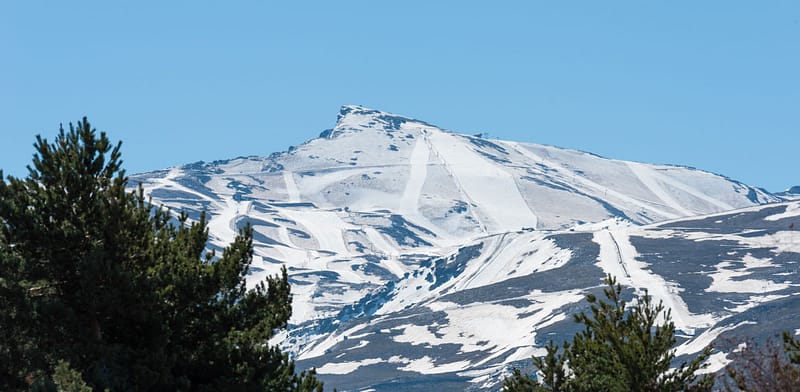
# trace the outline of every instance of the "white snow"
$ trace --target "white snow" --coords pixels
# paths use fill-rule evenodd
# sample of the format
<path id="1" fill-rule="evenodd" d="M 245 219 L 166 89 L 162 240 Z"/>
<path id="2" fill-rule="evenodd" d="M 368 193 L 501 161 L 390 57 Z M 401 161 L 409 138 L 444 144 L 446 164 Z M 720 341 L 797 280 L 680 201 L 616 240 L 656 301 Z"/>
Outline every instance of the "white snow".
<path id="1" fill-rule="evenodd" d="M 780 283 L 776 283 L 770 280 L 758 279 L 744 279 L 732 280 L 735 278 L 746 276 L 752 273 L 749 269 L 764 267 L 774 267 L 770 259 L 758 259 L 747 253 L 741 261 L 745 264 L 743 268 L 737 269 L 732 268 L 733 263 L 729 261 L 724 261 L 714 266 L 718 270 L 709 276 L 713 279 L 712 285 L 705 291 L 712 292 L 741 293 L 755 293 L 779 291 L 788 288 L 790 284 Z"/>
<path id="2" fill-rule="evenodd" d="M 425 345 L 430 346 L 432 342 L 436 342 L 440 339 L 429 330 L 427 326 L 411 325 L 406 325 L 401 327 L 402 331 L 403 331 L 401 335 L 393 336 L 392 340 L 403 343 L 408 343 L 414 345 Z"/>
<path id="3" fill-rule="evenodd" d="M 321 173 L 317 172 L 313 175 L 302 176 L 294 179 L 297 188 L 302 190 L 303 194 L 317 194 L 333 184 L 338 183 L 352 176 L 368 173 L 370 170 L 369 168 L 346 166 L 338 167 L 338 166 Z"/>
<path id="4" fill-rule="evenodd" d="M 679 294 L 680 289 L 676 284 L 665 281 L 662 277 L 647 270 L 647 263 L 637 260 L 639 256 L 635 248 L 630 244 L 628 231 L 620 230 L 607 231 L 618 246 L 621 263 L 630 276 L 627 280 L 629 286 L 642 290 L 647 290 L 649 295 L 653 298 L 655 303 L 662 301 L 666 307 L 672 310 L 672 319 L 677 329 L 693 335 L 695 328 L 707 328 L 715 322 L 714 316 L 707 314 L 694 314 L 689 311 L 688 307 Z M 608 247 L 609 241 L 601 241 L 600 245 Z M 608 265 L 607 261 L 600 264 L 604 267 Z M 612 252 L 608 251 L 601 254 L 605 255 Z"/>
<path id="5" fill-rule="evenodd" d="M 358 227 L 345 223 L 334 211 L 316 210 L 304 210 L 284 209 L 280 212 L 290 219 L 295 221 L 305 227 L 319 244 L 319 249 L 330 251 L 340 254 L 350 254 L 343 237 L 343 231 L 347 229 L 355 229 Z"/>
<path id="6" fill-rule="evenodd" d="M 460 361 L 441 364 L 426 355 L 422 358 L 411 360 L 410 363 L 405 366 L 398 368 L 400 370 L 417 372 L 423 374 L 436 374 L 456 372 L 464 369 L 471 364 L 469 361 Z"/>
<path id="7" fill-rule="evenodd" d="M 211 241 L 222 247 L 227 246 L 234 241 L 236 234 L 237 236 L 236 221 L 240 214 L 241 205 L 232 199 L 224 199 L 224 206 L 217 211 L 217 214 L 212 214 L 211 218 L 208 224 L 209 231 L 214 232 L 217 238 L 212 238 Z M 244 210 L 248 209 L 245 205 Z"/>
<path id="8" fill-rule="evenodd" d="M 678 215 L 656 207 L 648 203 L 643 202 L 634 197 L 619 192 L 614 189 L 595 182 L 567 168 L 544 159 L 526 148 L 520 143 L 511 143 L 507 142 L 506 144 L 510 144 L 515 146 L 517 151 L 531 160 L 542 164 L 554 170 L 567 178 L 571 178 L 578 182 L 582 185 L 590 188 L 594 191 L 622 202 L 645 211 L 651 211 L 665 218 L 678 218 Z"/>
<path id="9" fill-rule="evenodd" d="M 299 202 L 301 199 L 299 190 L 296 183 L 294 180 L 293 172 L 289 171 L 284 171 L 283 174 L 284 182 L 285 180 L 286 191 L 290 202 Z"/>
<path id="10" fill-rule="evenodd" d="M 198 197 L 198 199 L 214 202 L 215 200 L 206 195 L 184 186 L 174 180 L 183 174 L 185 174 L 178 168 L 171 168 L 165 176 L 159 179 L 155 180 L 157 185 L 149 190 L 160 188 L 172 189 L 191 194 Z"/>
<path id="11" fill-rule="evenodd" d="M 782 219 L 796 217 L 800 217 L 800 203 L 791 203 L 787 205 L 786 210 L 782 213 L 772 215 L 764 218 L 765 220 L 770 221 L 776 221 Z M 797 228 L 800 230 L 800 227 Z"/>
<path id="12" fill-rule="evenodd" d="M 684 238 L 699 241 L 716 241 L 725 240 L 737 242 L 744 247 L 751 248 L 770 248 L 773 252 L 778 253 L 791 252 L 800 253 L 800 231 L 790 230 L 789 229 L 759 236 L 746 236 L 734 234 L 722 234 L 698 232 L 689 232 L 685 233 Z"/>
<path id="13" fill-rule="evenodd" d="M 485 249 L 492 249 L 492 252 L 484 252 L 485 258 L 470 264 L 463 274 L 463 278 L 453 283 L 453 288 L 460 290 L 492 284 L 503 280 L 530 274 L 537 271 L 544 271 L 561 267 L 570 259 L 572 252 L 568 249 L 559 249 L 552 239 L 544 239 L 542 234 L 536 233 L 526 235 L 519 235 L 503 234 L 486 241 Z"/>
<path id="14" fill-rule="evenodd" d="M 327 335 L 322 339 L 307 347 L 296 355 L 298 359 L 306 359 L 318 357 L 324 355 L 327 350 L 343 340 L 342 336 L 360 336 L 355 333 L 367 327 L 363 325 L 358 325 L 340 333 L 335 333 Z"/>
<path id="15" fill-rule="evenodd" d="M 715 373 L 723 368 L 733 361 L 728 359 L 726 353 L 720 351 L 712 354 L 708 357 L 705 363 L 709 366 L 706 367 L 697 371 L 697 374 L 706 374 Z"/>
<path id="16" fill-rule="evenodd" d="M 459 376 L 472 378 L 468 381 L 473 384 L 482 384 L 475 386 L 481 390 L 487 390 L 494 386 L 496 380 L 504 378 L 511 374 L 503 374 L 501 378 L 497 376 L 503 371 L 503 366 L 491 366 L 481 369 L 464 371 L 456 373 Z M 531 357 L 529 356 L 524 359 L 528 359 Z"/>
<path id="17" fill-rule="evenodd" d="M 757 323 L 750 321 L 744 321 L 737 324 L 710 328 L 705 330 L 698 336 L 678 346 L 675 352 L 676 356 L 679 356 L 689 354 L 693 354 L 701 351 L 710 344 L 722 333 L 737 328 L 742 325 L 753 324 Z"/>
<path id="18" fill-rule="evenodd" d="M 383 353 L 364 355 L 370 348 L 372 329 L 354 323 L 325 334 L 278 335 L 270 344 L 282 344 L 300 359 L 320 358 L 346 339 L 357 340 L 317 370 L 322 374 L 350 374 L 367 365 L 392 363 L 404 370 L 430 374 L 455 372 L 479 386 L 488 386 L 502 371 L 502 364 L 545 354 L 539 330 L 566 319 L 563 307 L 584 299 L 583 291 L 533 292 L 510 303 L 490 300 L 463 305 L 440 299 L 445 295 L 563 267 L 575 251 L 558 247 L 550 235 L 572 232 L 589 233 L 600 248 L 596 265 L 641 293 L 644 289 L 671 309 L 676 328 L 690 335 L 681 352 L 696 352 L 725 330 L 722 319 L 784 296 L 775 293 L 795 286 L 776 277 L 794 273 L 787 269 L 768 278 L 747 276 L 762 267 L 774 267 L 777 262 L 758 252 L 759 258 L 731 251 L 723 262 L 706 270 L 712 281 L 709 293 L 742 293 L 742 299 L 714 314 L 692 314 L 681 296 L 681 285 L 655 274 L 648 263 L 659 261 L 643 258 L 630 243 L 629 237 L 666 238 L 677 237 L 699 241 L 730 240 L 743 247 L 768 248 L 774 253 L 800 252 L 800 232 L 788 228 L 768 236 L 755 232 L 716 234 L 634 225 L 688 216 L 718 217 L 718 224 L 725 225 L 721 211 L 754 204 L 747 197 L 749 188 L 716 175 L 692 169 L 620 161 L 556 147 L 491 140 L 501 149 L 403 117 L 397 123 L 384 118 L 387 114 L 351 106 L 328 139 L 311 140 L 289 153 L 262 158 L 244 158 L 187 169 L 177 168 L 145 176 L 145 192 L 159 190 L 174 212 L 186 208 L 194 214 L 208 208 L 212 244 L 225 247 L 236 235 L 236 222 L 248 216 L 254 223 L 258 238 L 274 239 L 277 243 L 255 241 L 253 272 L 248 278 L 248 288 L 286 265 L 292 278 L 302 283 L 292 285 L 293 309 L 290 329 L 311 320 L 336 316 L 340 310 L 393 281 L 396 287 L 369 321 L 398 320 L 396 312 L 409 307 L 425 307 L 445 313 L 446 319 L 424 327 L 410 322 L 382 329 L 397 342 L 416 347 L 424 357 L 411 359 L 396 355 L 386 359 Z M 468 261 L 462 271 L 437 287 L 425 277 L 434 268 L 414 264 L 429 258 L 450 258 L 463 246 L 482 245 L 479 256 Z M 433 246 L 407 246 L 382 233 L 392 213 L 435 234 L 414 230 Z M 466 356 L 487 352 L 479 358 L 441 358 L 426 350 L 455 343 Z M 800 216 L 800 202 L 786 203 L 787 211 L 767 217 L 767 222 Z M 369 274 L 366 263 L 374 263 L 392 274 Z M 725 353 L 715 353 L 710 361 L 714 367 L 725 362 Z M 307 232 L 310 238 L 290 234 L 289 228 Z M 498 154 L 509 162 L 487 158 L 484 153 Z M 762 206 L 738 210 L 739 214 L 758 211 Z M 756 190 L 759 200 L 774 200 Z M 613 217 L 617 209 L 629 220 Z M 523 227 L 537 229 L 532 232 L 518 232 Z M 365 246 L 363 250 L 352 245 L 357 241 Z M 199 169 L 204 177 L 191 178 Z"/>
<path id="19" fill-rule="evenodd" d="M 584 297 L 578 290 L 547 293 L 536 291 L 525 298 L 534 302 L 529 306 L 521 308 L 497 303 L 479 303 L 463 305 L 447 302 L 434 302 L 427 305 L 434 311 L 444 311 L 447 315 L 448 324 L 433 327 L 435 334 L 426 327 L 420 328 L 410 325 L 403 327 L 403 333 L 393 338 L 398 341 L 412 341 L 433 346 L 445 344 L 459 344 L 461 352 L 488 351 L 492 353 L 473 365 L 478 366 L 511 351 L 518 356 L 529 356 L 536 352 L 536 330 L 548 326 L 565 319 L 564 314 L 555 314 L 554 311 L 568 304 L 578 302 Z"/>
<path id="20" fill-rule="evenodd" d="M 422 138 L 418 138 L 410 157 L 409 166 L 409 177 L 402 195 L 402 200 L 399 210 L 406 215 L 413 216 L 419 213 L 418 203 L 426 178 L 429 152 L 426 143 Z"/>
<path id="21" fill-rule="evenodd" d="M 617 243 L 610 231 L 606 229 L 594 233 L 592 240 L 600 246 L 597 266 L 601 268 L 606 273 L 617 279 L 621 284 L 632 285 L 632 281 L 629 273 L 623 259 Z"/>
<path id="22" fill-rule="evenodd" d="M 520 192 L 513 177 L 507 172 L 477 154 L 460 139 L 450 134 L 439 131 L 429 133 L 427 137 L 439 157 L 443 160 L 446 167 L 467 196 L 470 202 L 490 220 L 490 222 L 484 222 L 490 232 L 497 232 L 518 230 L 524 227 L 537 227 L 537 218 L 525 201 Z"/>
<path id="23" fill-rule="evenodd" d="M 769 302 L 788 297 L 790 295 L 755 295 L 748 297 L 748 299 L 742 303 L 732 308 L 727 308 L 731 313 L 736 314 L 743 312 L 756 306 L 762 303 Z"/>
<path id="24" fill-rule="evenodd" d="M 385 361 L 379 358 L 370 358 L 359 361 L 355 361 L 336 363 L 327 363 L 316 369 L 317 373 L 322 374 L 334 374 L 339 375 L 351 373 L 360 367 L 385 362 Z"/>
<path id="25" fill-rule="evenodd" d="M 389 242 L 387 241 L 383 234 L 379 233 L 376 229 L 370 226 L 364 226 L 363 230 L 370 241 L 375 248 L 371 249 L 371 250 L 379 254 L 386 254 L 384 255 L 397 254 L 400 250 Z"/>
<path id="26" fill-rule="evenodd" d="M 348 349 L 348 351 L 353 350 L 359 349 L 365 347 L 369 344 L 369 341 L 367 340 L 360 340 L 359 343 L 351 348 Z"/>
<path id="27" fill-rule="evenodd" d="M 679 203 L 667 192 L 660 186 L 656 178 L 655 173 L 646 166 L 642 164 L 634 162 L 626 162 L 627 165 L 639 180 L 651 191 L 655 194 L 657 198 L 661 200 L 668 206 L 677 211 L 681 214 L 686 216 L 690 216 L 696 213 L 685 208 Z"/>
<path id="28" fill-rule="evenodd" d="M 639 179 L 649 188 L 662 200 L 672 207 L 688 216 L 696 215 L 697 211 L 688 210 L 680 203 L 675 200 L 672 195 L 663 188 L 658 182 L 662 182 L 674 188 L 703 201 L 723 211 L 728 211 L 736 208 L 729 204 L 711 197 L 705 192 L 700 191 L 668 176 L 659 174 L 658 171 L 652 169 L 653 166 L 634 162 L 626 162 Z"/>

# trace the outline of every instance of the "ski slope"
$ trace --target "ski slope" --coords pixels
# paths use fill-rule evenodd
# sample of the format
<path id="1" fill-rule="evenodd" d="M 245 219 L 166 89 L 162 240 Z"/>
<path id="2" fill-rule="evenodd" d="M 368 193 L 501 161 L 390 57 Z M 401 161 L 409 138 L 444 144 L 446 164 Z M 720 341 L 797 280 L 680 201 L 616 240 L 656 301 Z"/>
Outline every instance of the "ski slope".
<path id="1" fill-rule="evenodd" d="M 292 286 L 293 311 L 288 330 L 271 342 L 291 352 L 302 367 L 315 367 L 326 382 L 343 390 L 402 390 L 403 386 L 419 385 L 436 390 L 492 389 L 510 366 L 530 366 L 530 355 L 541 355 L 548 340 L 568 338 L 575 331 L 571 315 L 585 307 L 585 294 L 599 292 L 604 275 L 612 274 L 636 296 L 646 292 L 669 308 L 680 335 L 679 353 L 688 354 L 736 333 L 755 333 L 748 320 L 758 320 L 764 332 L 797 325 L 800 247 L 800 201 L 780 203 L 781 197 L 718 175 L 691 168 L 616 160 L 564 148 L 459 134 L 412 118 L 348 104 L 342 108 L 334 128 L 288 151 L 209 163 L 200 162 L 131 177 L 131 186 L 141 184 L 155 203 L 186 213 L 194 220 L 205 210 L 209 215 L 210 247 L 223 249 L 246 221 L 254 228 L 254 260 L 248 282 L 250 287 L 286 266 Z M 722 345 L 715 353 L 715 367 L 723 364 L 730 349 Z M 763 318 L 767 306 L 782 310 L 779 317 Z"/>
<path id="2" fill-rule="evenodd" d="M 455 136 L 444 132 L 437 131 L 429 134 L 428 138 L 447 168 L 471 203 L 476 207 L 489 222 L 485 222 L 488 232 L 498 232 L 518 230 L 524 227 L 537 227 L 537 218 L 520 193 L 512 175 L 478 155 L 464 143 Z"/>

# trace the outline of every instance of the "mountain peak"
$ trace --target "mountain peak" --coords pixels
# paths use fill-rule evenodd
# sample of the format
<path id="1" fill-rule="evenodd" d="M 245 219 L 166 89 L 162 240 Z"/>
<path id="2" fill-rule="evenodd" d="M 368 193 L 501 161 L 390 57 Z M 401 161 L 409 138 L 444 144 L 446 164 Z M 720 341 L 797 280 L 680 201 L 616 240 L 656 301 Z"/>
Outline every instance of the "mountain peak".
<path id="1" fill-rule="evenodd" d="M 342 106 L 336 126 L 315 139 L 271 156 L 201 163 L 133 176 L 129 184 L 140 184 L 153 202 L 197 220 L 206 213 L 211 249 L 220 249 L 235 240 L 239 227 L 249 224 L 253 231 L 253 258 L 248 288 L 287 268 L 293 291 L 292 318 L 286 329 L 270 341 L 293 352 L 299 367 L 315 367 L 326 382 L 348 390 L 401 390 L 413 384 L 436 390 L 494 389 L 500 373 L 543 351 L 542 342 L 567 340 L 575 330 L 570 315 L 585 307 L 583 300 L 610 273 L 638 294 L 646 287 L 654 298 L 669 306 L 683 337 L 677 352 L 688 353 L 712 341 L 723 355 L 736 348 L 723 342 L 726 337 L 754 332 L 759 339 L 800 324 L 800 278 L 793 263 L 800 255 L 800 244 L 791 241 L 800 218 L 800 195 L 785 197 L 799 200 L 779 205 L 754 206 L 781 198 L 724 177 L 690 168 L 621 161 L 556 147 L 467 136 L 441 129 L 412 118 L 355 105 Z M 770 308 L 792 317 L 769 318 Z M 754 319 L 759 328 L 740 322 Z"/>
<path id="2" fill-rule="evenodd" d="M 416 119 L 400 115 L 382 111 L 358 105 L 343 105 L 340 109 L 338 116 L 336 125 L 330 132 L 326 133 L 326 138 L 335 138 L 344 133 L 350 131 L 378 130 L 389 131 L 393 131 L 400 130 L 403 124 L 410 123 L 431 127 L 432 125 Z"/>
<path id="3" fill-rule="evenodd" d="M 339 112 L 338 121 L 340 121 L 344 118 L 355 116 L 379 117 L 382 116 L 403 117 L 404 118 L 410 119 L 410 118 L 403 116 L 379 110 L 360 105 L 350 104 L 345 104 L 347 105 L 342 105 Z"/>

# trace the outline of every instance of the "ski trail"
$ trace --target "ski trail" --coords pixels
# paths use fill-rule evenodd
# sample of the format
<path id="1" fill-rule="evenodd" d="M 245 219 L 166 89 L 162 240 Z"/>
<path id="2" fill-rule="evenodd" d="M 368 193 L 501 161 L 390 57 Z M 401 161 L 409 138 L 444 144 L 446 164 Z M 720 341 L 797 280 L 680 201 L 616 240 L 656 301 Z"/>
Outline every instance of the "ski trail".
<path id="1" fill-rule="evenodd" d="M 381 265 L 387 268 L 392 273 L 399 278 L 402 278 L 406 271 L 406 269 L 402 263 L 398 261 L 399 250 L 391 245 L 374 227 L 368 226 L 364 226 L 362 229 L 373 246 L 372 252 L 382 257 Z"/>
<path id="2" fill-rule="evenodd" d="M 239 215 L 239 204 L 235 201 L 231 199 L 225 199 L 224 204 L 219 207 L 215 214 L 212 214 L 208 224 L 208 230 L 218 238 L 218 240 L 211 239 L 212 242 L 226 246 L 233 242 L 237 233 L 236 226 L 236 221 Z"/>
<path id="3" fill-rule="evenodd" d="M 606 193 L 610 196 L 614 197 L 619 200 L 629 203 L 645 210 L 651 211 L 660 215 L 668 219 L 674 219 L 682 216 L 662 210 L 640 201 L 632 197 L 597 183 L 585 177 L 578 175 L 572 171 L 559 165 L 552 164 L 534 153 L 514 142 L 505 142 L 504 144 L 512 146 L 519 153 L 536 162 L 542 163 L 567 178 L 571 177 L 585 186 L 592 188 L 600 193 Z"/>
<path id="4" fill-rule="evenodd" d="M 288 247 L 293 248 L 298 248 L 296 244 L 294 244 L 290 237 L 289 232 L 287 227 L 283 225 L 280 225 L 278 232 L 279 241 L 283 243 Z"/>
<path id="5" fill-rule="evenodd" d="M 634 174 L 654 195 L 668 206 L 686 216 L 690 216 L 695 215 L 695 212 L 688 210 L 671 196 L 665 189 L 663 189 L 656 179 L 653 172 L 648 168 L 641 164 L 633 162 L 625 162 L 628 167 Z"/>
<path id="6" fill-rule="evenodd" d="M 478 287 L 482 284 L 472 285 L 475 280 L 485 273 L 486 269 L 497 261 L 495 258 L 497 254 L 504 250 L 507 244 L 506 240 L 508 233 L 503 233 L 493 241 L 491 253 L 481 259 L 474 271 L 470 271 L 465 275 L 469 277 L 461 284 L 452 285 L 455 290 L 462 290 L 467 288 Z"/>
<path id="7" fill-rule="evenodd" d="M 427 170 L 429 151 L 423 135 L 423 138 L 418 138 L 411 154 L 409 164 L 410 168 L 409 173 L 409 177 L 401 199 L 400 211 L 405 214 L 410 215 L 416 215 L 419 213 L 418 208 L 418 203 L 427 175 Z"/>
<path id="8" fill-rule="evenodd" d="M 646 290 L 656 303 L 662 301 L 667 308 L 671 309 L 672 320 L 677 329 L 689 334 L 694 334 L 695 329 L 711 327 L 716 321 L 713 315 L 707 314 L 694 314 L 689 311 L 688 307 L 679 294 L 680 288 L 674 284 L 666 281 L 663 277 L 657 275 L 647 270 L 647 263 L 637 260 L 638 253 L 630 242 L 628 232 L 621 230 L 604 230 L 605 234 L 601 232 L 595 233 L 594 241 L 598 243 L 601 248 L 597 263 L 600 268 L 621 280 L 627 275 L 627 285 L 638 290 Z"/>
<path id="9" fill-rule="evenodd" d="M 284 171 L 283 176 L 289 200 L 289 202 L 299 202 L 301 199 L 299 190 L 294 179 L 292 171 Z"/>
<path id="10" fill-rule="evenodd" d="M 396 248 L 389 243 L 374 227 L 370 226 L 364 226 L 362 230 L 373 245 L 373 252 L 376 251 L 389 255 L 390 254 L 398 253 Z"/>
<path id="11" fill-rule="evenodd" d="M 485 224 L 475 212 L 476 207 L 475 203 L 466 192 L 456 176 L 453 174 L 451 169 L 449 168 L 437 149 L 433 145 L 424 133 L 423 136 L 427 144 L 428 148 L 438 159 L 442 168 L 444 168 L 447 173 L 454 183 L 459 192 L 468 204 L 468 211 L 472 218 L 478 225 L 480 231 L 487 234 L 487 229 Z"/>
<path id="12" fill-rule="evenodd" d="M 619 246 L 612 234 L 607 229 L 594 232 L 593 237 L 593 241 L 600 245 L 600 249 L 596 265 L 602 269 L 606 273 L 617 278 L 620 282 L 630 286 L 632 284 L 629 273 L 624 264 Z"/>
<path id="13" fill-rule="evenodd" d="M 385 267 L 392 273 L 399 278 L 402 278 L 406 272 L 401 263 L 397 259 L 397 254 L 391 254 L 386 256 L 386 258 L 381 262 L 381 266 Z"/>
<path id="14" fill-rule="evenodd" d="M 319 257 L 313 260 L 316 265 L 322 264 L 325 266 L 319 270 L 324 271 L 333 271 L 340 275 L 338 281 L 349 283 L 359 284 L 364 282 L 364 276 L 354 272 L 349 263 L 341 263 L 341 260 L 334 257 Z"/>
<path id="15" fill-rule="evenodd" d="M 718 207 L 725 211 L 732 210 L 736 208 L 712 197 L 668 176 L 655 172 L 652 173 L 660 180 L 672 186 L 698 198 Z"/>
<path id="16" fill-rule="evenodd" d="M 236 222 L 240 215 L 240 208 L 244 209 L 246 214 L 250 208 L 250 202 L 243 203 L 241 204 L 232 199 L 224 198 L 221 200 L 215 199 L 194 190 L 175 181 L 175 180 L 182 172 L 177 168 L 172 168 L 164 178 L 158 179 L 159 187 L 153 188 L 165 188 L 178 190 L 182 192 L 194 195 L 203 200 L 209 201 L 215 209 L 207 211 L 209 215 L 208 228 L 211 234 L 209 241 L 221 247 L 225 247 L 231 244 L 238 233 L 236 226 Z"/>
<path id="17" fill-rule="evenodd" d="M 438 246 L 442 245 L 442 241 L 452 240 L 451 235 L 434 224 L 419 210 L 419 203 L 425 183 L 427 179 L 427 173 L 431 149 L 426 136 L 428 132 L 424 129 L 420 131 L 420 135 L 409 158 L 409 176 L 398 206 L 398 210 L 404 217 L 408 221 L 428 229 L 435 233 L 436 238 L 430 240 Z"/>
<path id="18" fill-rule="evenodd" d="M 538 219 L 523 198 L 512 175 L 480 156 L 459 139 L 447 133 L 438 131 L 430 133 L 429 139 L 447 168 L 452 172 L 453 177 L 457 179 L 465 193 L 492 222 L 488 229 L 494 232 L 516 231 L 523 227 L 536 227 Z"/>
<path id="19" fill-rule="evenodd" d="M 180 169 L 172 168 L 164 178 L 156 179 L 154 180 L 160 185 L 154 187 L 151 189 L 164 188 L 170 188 L 194 195 L 203 200 L 210 201 L 213 205 L 222 207 L 219 202 L 219 201 L 178 183 L 174 180 L 178 175 L 182 173 Z"/>
<path id="20" fill-rule="evenodd" d="M 355 229 L 352 225 L 345 223 L 334 211 L 316 210 L 297 210 L 285 209 L 280 212 L 288 218 L 303 226 L 317 240 L 320 250 L 325 250 L 341 254 L 349 254 L 344 237 L 344 230 L 349 229 Z"/>

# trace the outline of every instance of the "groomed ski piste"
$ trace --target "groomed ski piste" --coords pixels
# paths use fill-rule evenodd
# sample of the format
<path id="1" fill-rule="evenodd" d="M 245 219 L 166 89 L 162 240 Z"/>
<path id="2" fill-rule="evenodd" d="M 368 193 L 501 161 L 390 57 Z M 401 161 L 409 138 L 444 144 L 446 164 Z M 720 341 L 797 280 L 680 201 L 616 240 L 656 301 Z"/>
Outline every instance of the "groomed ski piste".
<path id="1" fill-rule="evenodd" d="M 212 248 L 224 248 L 246 222 L 253 226 L 255 255 L 248 282 L 252 286 L 286 265 L 292 282 L 293 312 L 289 328 L 272 341 L 290 351 L 302 367 L 314 366 L 327 383 L 341 390 L 492 389 L 511 366 L 530 367 L 530 355 L 540 355 L 548 340 L 566 339 L 577 330 L 571 315 L 585 308 L 585 294 L 600 292 L 605 274 L 615 275 L 631 298 L 646 292 L 669 307 L 679 335 L 679 355 L 696 354 L 704 345 L 758 330 L 769 331 L 800 324 L 788 314 L 777 320 L 764 317 L 764 305 L 795 310 L 799 281 L 796 276 L 800 239 L 793 225 L 800 215 L 800 202 L 782 202 L 777 195 L 693 168 L 620 161 L 563 148 L 462 135 L 413 119 L 356 106 L 344 106 L 334 128 L 301 145 L 273 155 L 194 164 L 133 176 L 131 185 L 141 183 L 155 202 L 198 219 L 201 210 L 208 212 Z M 714 354 L 709 372 L 723 367 L 731 348 L 722 343 Z"/>

